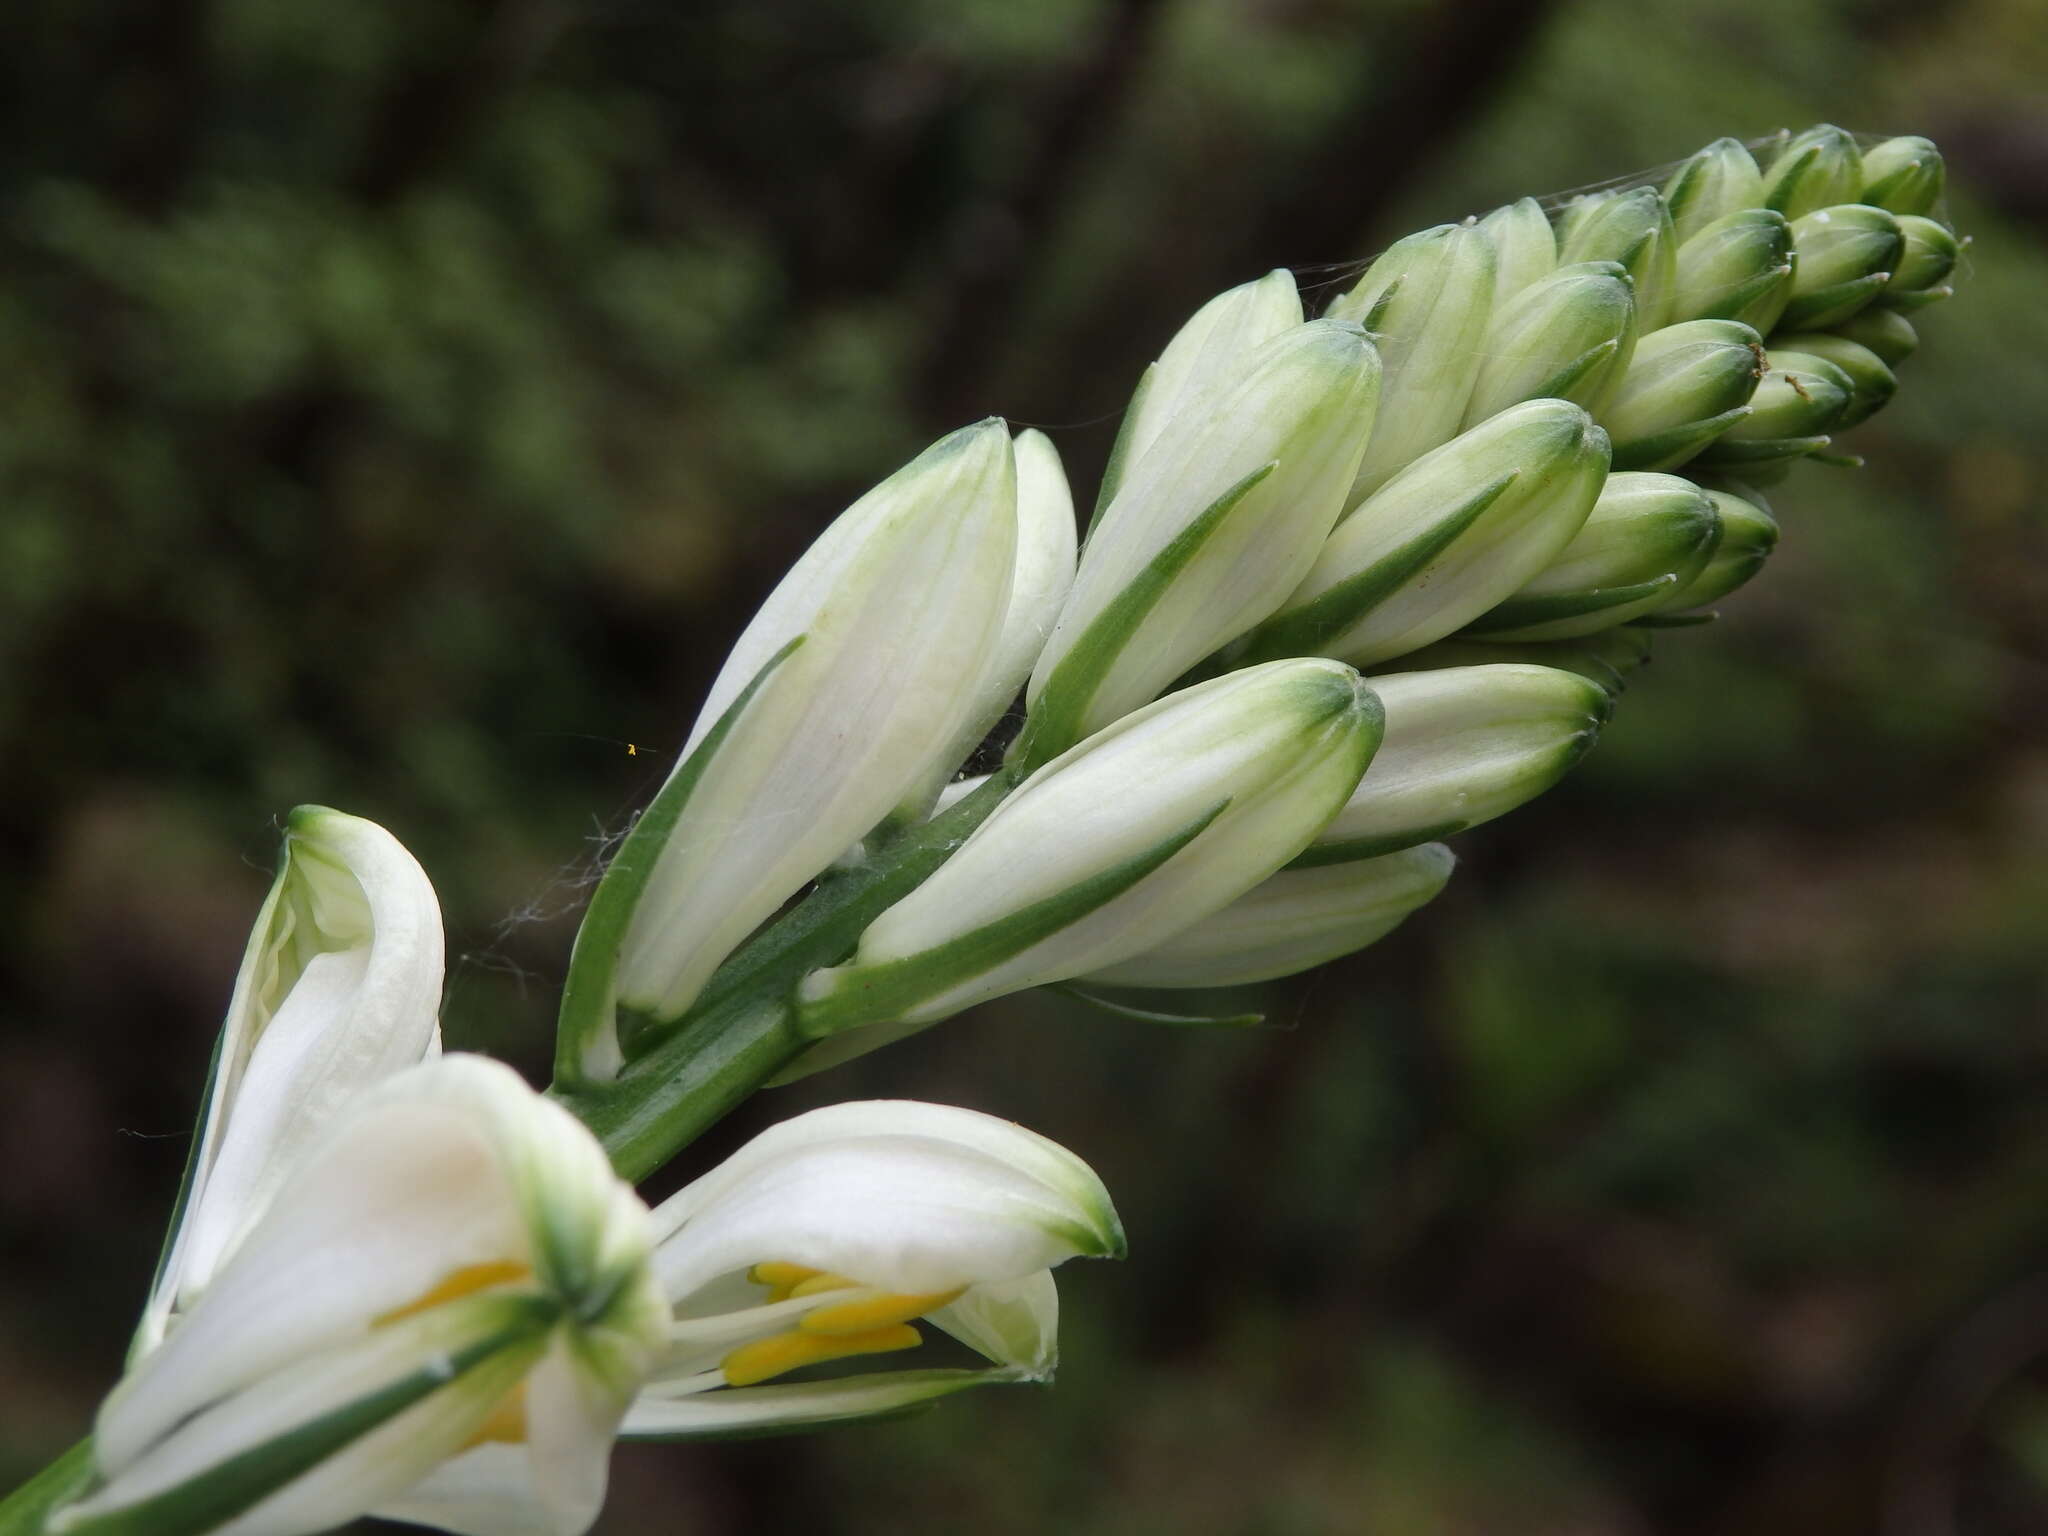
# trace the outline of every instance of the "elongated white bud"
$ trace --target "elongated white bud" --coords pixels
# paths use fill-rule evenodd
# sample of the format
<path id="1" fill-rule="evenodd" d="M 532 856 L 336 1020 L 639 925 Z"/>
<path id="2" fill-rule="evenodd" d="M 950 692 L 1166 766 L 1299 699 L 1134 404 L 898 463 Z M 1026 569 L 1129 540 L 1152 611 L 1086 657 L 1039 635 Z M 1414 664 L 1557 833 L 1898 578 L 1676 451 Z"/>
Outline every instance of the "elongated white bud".
<path id="1" fill-rule="evenodd" d="M 1761 338 L 1751 327 L 1727 319 L 1684 322 L 1641 337 L 1632 361 L 1600 418 L 1613 440 L 1613 461 L 1617 470 L 1667 470 L 1681 465 L 1745 417 L 1765 365 Z"/>
<path id="2" fill-rule="evenodd" d="M 1840 128 L 1825 123 L 1783 140 L 1765 170 L 1762 205 L 1779 211 L 1792 221 L 1821 208 L 1854 201 L 1860 192 L 1863 178 L 1861 155 L 1852 137 Z"/>
<path id="3" fill-rule="evenodd" d="M 1560 267 L 1535 282 L 1498 310 L 1484 343 L 1484 358 L 1465 419 L 1468 428 L 1522 401 L 1544 398 L 1566 399 L 1596 413 L 1627 366 L 1637 341 L 1632 283 L 1621 265 L 1602 261 Z"/>
<path id="4" fill-rule="evenodd" d="M 1670 215 L 1656 191 L 1647 187 L 1621 192 L 1597 194 L 1576 200 L 1561 214 L 1559 234 L 1559 262 L 1565 264 L 1611 260 L 1623 266 L 1633 281 L 1638 324 L 1647 332 L 1667 324 L 1674 292 L 1677 240 Z"/>
<path id="5" fill-rule="evenodd" d="M 1031 679 L 1024 751 L 1033 767 L 1153 698 L 1199 661 L 1270 614 L 1302 578 L 1341 511 L 1378 396 L 1380 370 L 1372 345 L 1354 324 L 1318 320 L 1277 336 L 1252 356 L 1239 383 L 1177 415 L 1143 459 L 1130 466 L 1099 530 L 1091 531 L 1071 593 Z"/>
<path id="6" fill-rule="evenodd" d="M 1489 323 L 1497 277 L 1497 259 L 1492 235 L 1477 225 L 1444 225 L 1412 235 L 1393 246 L 1370 267 L 1357 286 L 1331 306 L 1330 317 L 1359 321 L 1376 337 L 1385 368 L 1381 407 L 1346 506 L 1355 506 L 1419 456 L 1456 435 L 1477 377 L 1479 353 Z"/>
<path id="7" fill-rule="evenodd" d="M 1333 661 L 1306 659 L 1248 668 L 1170 696 L 1120 721 L 1041 769 L 1000 805 L 937 872 L 868 927 L 851 962 L 808 977 L 801 990 L 800 1028 L 821 1037 L 877 1022 L 933 1022 L 987 998 L 1117 964 L 1230 902 L 1298 854 L 1349 797 L 1380 738 L 1381 710 L 1353 670 Z"/>
<path id="8" fill-rule="evenodd" d="M 1904 240 L 1898 218 L 1883 210 L 1854 203 L 1815 210 L 1794 222 L 1792 232 L 1799 259 L 1787 302 L 1779 323 L 1789 330 L 1821 330 L 1848 319 L 1877 297 L 1898 266 Z"/>
<path id="9" fill-rule="evenodd" d="M 1606 475 L 1609 443 L 1583 410 L 1564 401 L 1538 399 L 1502 412 L 1411 465 L 1336 529 L 1289 602 L 1249 641 L 1251 657 L 1320 654 L 1362 665 L 1390 658 L 1430 643 L 1475 619 L 1547 566 L 1583 524 Z"/>
<path id="10" fill-rule="evenodd" d="M 1720 319 L 1739 322 L 1766 334 L 1785 311 L 1797 269 L 1792 227 L 1783 215 L 1769 209 L 1751 208 L 1735 211 L 1698 230 L 1678 251 L 1671 318 L 1675 324 L 1698 319 Z"/>
<path id="11" fill-rule="evenodd" d="M 581 930 L 565 994 L 556 1070 L 565 1081 L 607 1080 L 624 1061 L 617 1008 L 660 1022 L 679 1018 L 732 947 L 946 762 L 980 703 L 981 686 L 1008 612 L 1017 541 L 1016 486 L 1009 434 L 992 419 L 950 435 L 857 502 L 805 554 L 750 624 L 717 680 L 676 769 L 605 875 Z"/>
<path id="12" fill-rule="evenodd" d="M 1718 220 L 1739 210 L 1758 208 L 1762 202 L 1762 176 L 1748 149 L 1739 140 L 1725 137 L 1711 143 L 1683 162 L 1667 181 L 1663 194 L 1681 245 Z"/>
<path id="13" fill-rule="evenodd" d="M 1525 198 L 1492 211 L 1478 225 L 1491 239 L 1496 251 L 1496 279 L 1492 303 L 1495 311 L 1538 280 L 1548 275 L 1557 265 L 1557 243 L 1549 219 L 1536 199 Z"/>
<path id="14" fill-rule="evenodd" d="M 1251 356 L 1272 339 L 1303 324 L 1304 314 L 1293 274 L 1278 268 L 1262 278 L 1220 293 L 1195 312 L 1145 373 L 1129 407 L 1101 484 L 1098 509 L 1109 507 L 1125 473 L 1152 447 L 1173 417 L 1193 406 L 1212 390 L 1233 388 L 1241 379 Z"/>
<path id="15" fill-rule="evenodd" d="M 1747 486 L 1731 483 L 1706 490 L 1713 500 L 1722 532 L 1711 557 L 1697 575 L 1661 605 L 1659 612 L 1682 612 L 1701 608 L 1718 601 L 1746 583 L 1760 571 L 1778 541 L 1779 528 L 1762 496 Z"/>
<path id="16" fill-rule="evenodd" d="M 1140 955 L 1079 979 L 1094 985 L 1178 989 L 1245 985 L 1295 974 L 1360 950 L 1386 936 L 1443 889 L 1456 863 L 1451 851 L 1438 842 L 1383 856 L 1279 871 L 1226 907 Z"/>
<path id="17" fill-rule="evenodd" d="M 1945 170 L 1943 158 L 1933 142 L 1918 136 L 1903 136 L 1884 141 L 1863 154 L 1861 165 L 1862 188 L 1856 200 L 1902 215 L 1930 215 L 1938 208 L 1944 192 Z"/>
<path id="18" fill-rule="evenodd" d="M 1375 675 L 1370 681 L 1386 712 L 1383 742 L 1356 791 L 1300 858 L 1296 866 L 1369 858 L 1455 834 L 1512 810 L 1551 787 L 1590 748 L 1613 706 L 1607 689 L 1570 670 L 1527 663 L 1494 663 Z"/>
<path id="19" fill-rule="evenodd" d="M 1712 554 L 1721 529 L 1712 498 L 1689 480 L 1662 473 L 1623 472 L 1610 475 L 1586 523 L 1549 567 L 1469 628 L 1472 634 L 1522 642 L 1569 639 L 1607 629 L 1667 606 L 1672 596 L 1696 579 Z"/>

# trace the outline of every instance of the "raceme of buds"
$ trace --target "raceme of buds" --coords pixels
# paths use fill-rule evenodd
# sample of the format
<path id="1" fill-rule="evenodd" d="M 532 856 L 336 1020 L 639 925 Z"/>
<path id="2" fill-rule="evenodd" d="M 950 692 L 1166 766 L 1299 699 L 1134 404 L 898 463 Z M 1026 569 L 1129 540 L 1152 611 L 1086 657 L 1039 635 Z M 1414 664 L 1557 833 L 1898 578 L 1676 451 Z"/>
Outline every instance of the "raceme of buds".
<path id="1" fill-rule="evenodd" d="M 1820 357 L 1788 350 L 1771 353 L 1772 366 L 1757 385 L 1750 414 L 1723 434 L 1704 452 L 1703 461 L 1724 467 L 1792 459 L 1825 449 L 1834 430 L 1847 410 L 1854 393 L 1853 383 L 1842 369 Z"/>
<path id="2" fill-rule="evenodd" d="M 1803 332 L 1773 336 L 1771 351 L 1773 358 L 1786 351 L 1821 358 L 1839 368 L 1849 378 L 1853 392 L 1848 406 L 1833 430 L 1846 430 L 1867 419 L 1888 403 L 1899 385 L 1895 374 L 1882 358 L 1865 346 L 1834 332 Z"/>
<path id="3" fill-rule="evenodd" d="M 1726 136 L 1711 143 L 1683 162 L 1668 180 L 1663 193 L 1681 246 L 1712 224 L 1740 210 L 1762 207 L 1762 177 L 1749 150 L 1739 141 Z"/>
<path id="4" fill-rule="evenodd" d="M 1877 298 L 1879 303 L 1896 308 L 1916 309 L 1952 295 L 1952 290 L 1944 285 L 1960 257 L 1962 244 L 1947 227 L 1929 218 L 1904 214 L 1897 219 L 1902 235 L 1902 250 L 1896 267 Z"/>
<path id="5" fill-rule="evenodd" d="M 1239 380 L 1251 355 L 1276 336 L 1300 326 L 1305 318 L 1295 282 L 1290 271 L 1279 268 L 1260 279 L 1223 292 L 1198 309 L 1144 374 L 1129 406 L 1103 480 L 1098 507 L 1106 507 L 1113 498 L 1123 472 L 1143 457 L 1175 414 L 1189 408 L 1211 390 L 1231 387 Z"/>
<path id="6" fill-rule="evenodd" d="M 51 1521 L 51 1533 L 213 1532 L 282 1536 L 326 1530 L 369 1512 L 466 1533 L 580 1533 L 596 1518 L 617 1423 L 663 1346 L 668 1312 L 651 1271 L 649 1214 L 582 1124 L 500 1064 L 454 1055 L 410 1069 L 358 1100 L 301 1161 L 208 1289 L 110 1395 L 95 1425 L 95 1486 Z"/>
<path id="7" fill-rule="evenodd" d="M 666 1361 L 628 1414 L 623 1432 L 631 1438 L 695 1438 L 751 1429 L 809 1427 L 887 1413 L 982 1382 L 1046 1380 L 1056 1363 L 1058 1301 L 1050 1269 L 1073 1257 L 1122 1257 L 1124 1234 L 1107 1193 L 1089 1166 L 1063 1147 L 1010 1122 L 962 1109 L 903 1100 L 838 1104 L 775 1125 L 656 1209 L 655 1270 L 674 1310 Z M 757 1385 L 809 1365 L 915 1349 L 922 1318 L 991 1359 L 992 1368 L 891 1371 L 768 1387 Z"/>
<path id="8" fill-rule="evenodd" d="M 1383 856 L 1284 869 L 1219 911 L 1195 923 L 1145 953 L 1080 979 L 1093 985 L 1177 989 L 1244 985 L 1296 974 L 1364 948 L 1382 938 L 1441 891 L 1454 869 L 1455 857 L 1442 843 L 1428 843 Z"/>
<path id="9" fill-rule="evenodd" d="M 1627 191 L 1596 194 L 1576 200 L 1562 212 L 1559 230 L 1559 261 L 1561 265 L 1608 260 L 1622 264 L 1633 281 L 1638 324 L 1647 332 L 1666 325 L 1675 290 L 1677 241 L 1669 211 L 1654 188 L 1638 188 Z"/>
<path id="10" fill-rule="evenodd" d="M 1620 264 L 1604 261 L 1559 267 L 1498 308 L 1483 344 L 1484 355 L 1464 423 L 1469 427 L 1523 401 L 1547 397 L 1569 400 L 1596 413 L 1631 358 L 1636 338 L 1632 284 Z"/>
<path id="11" fill-rule="evenodd" d="M 1316 657 L 1247 668 L 1173 694 L 1115 723 L 1030 776 L 931 877 L 869 925 L 848 964 L 811 974 L 800 990 L 798 1028 L 816 1038 L 872 1023 L 936 1021 L 986 998 L 1116 965 L 1227 904 L 1301 851 L 1350 796 L 1380 739 L 1382 715 L 1376 698 L 1349 667 Z"/>
<path id="12" fill-rule="evenodd" d="M 1479 227 L 1493 242 L 1496 255 L 1493 307 L 1495 311 L 1539 279 L 1549 274 L 1558 263 L 1555 233 L 1540 204 L 1534 198 L 1525 198 L 1493 211 L 1479 222 Z"/>
<path id="13" fill-rule="evenodd" d="M 1944 192 L 1945 169 L 1943 159 L 1935 145 L 1924 137 L 1907 136 L 1888 139 L 1863 154 L 1861 165 L 1862 188 L 1857 200 L 1902 215 L 1931 215 L 1940 203 Z"/>
<path id="14" fill-rule="evenodd" d="M 1659 606 L 1658 612 L 1685 612 L 1716 602 L 1749 581 L 1760 571 L 1779 538 L 1779 528 L 1760 494 L 1745 486 L 1708 488 L 1706 493 L 1714 503 L 1721 531 L 1710 558 L 1695 577 Z"/>
<path id="15" fill-rule="evenodd" d="M 439 1051 L 438 1013 L 443 975 L 443 929 L 435 894 L 416 860 L 387 831 L 369 821 L 308 805 L 288 816 L 278 876 L 255 924 L 225 1019 L 179 1210 L 135 1339 L 136 1359 L 156 1346 L 174 1315 L 191 1304 L 266 1206 L 304 1151 L 349 1105 L 377 1083 Z"/>
<path id="16" fill-rule="evenodd" d="M 607 870 L 578 937 L 564 998 L 556 1072 L 567 1081 L 605 1081 L 615 1076 L 624 1059 L 616 1008 L 664 1022 L 683 1014 L 725 955 L 789 897 L 940 769 L 981 704 L 981 683 L 1008 612 L 1017 548 L 1016 483 L 1009 433 L 992 419 L 949 435 L 855 503 L 807 551 L 753 619 L 716 680 L 680 761 Z"/>
<path id="17" fill-rule="evenodd" d="M 1877 305 L 1864 310 L 1851 319 L 1833 328 L 1833 334 L 1866 348 L 1894 369 L 1918 348 L 1918 335 L 1911 323 L 1894 309 Z"/>
<path id="18" fill-rule="evenodd" d="M 1762 205 L 1779 211 L 1792 221 L 1818 209 L 1856 201 L 1863 182 L 1861 155 L 1852 137 L 1839 127 L 1823 124 L 1786 138 L 1765 171 Z"/>
<path id="19" fill-rule="evenodd" d="M 1593 509 L 1575 538 L 1545 570 L 1470 627 L 1472 634 L 1524 641 L 1568 639 L 1614 626 L 1666 606 L 1671 596 L 1695 580 L 1710 558 L 1721 529 L 1712 499 L 1693 482 L 1665 473 L 1623 472 L 1610 475 Z"/>
<path id="20" fill-rule="evenodd" d="M 1825 329 L 1851 317 L 1877 297 L 1896 269 L 1903 248 L 1899 219 L 1883 210 L 1854 204 L 1819 209 L 1794 221 L 1792 233 L 1799 256 L 1789 298 L 1779 323 L 1790 330 Z"/>
<path id="21" fill-rule="evenodd" d="M 1074 580 L 1077 530 L 1070 490 L 1056 449 L 1044 433 L 1026 429 L 1014 439 L 1017 497 L 1017 544 L 1009 601 L 996 643 L 989 653 L 975 706 L 925 780 L 898 810 L 898 818 L 906 822 L 921 819 L 932 807 L 952 775 L 1009 710 L 1043 650 Z"/>
<path id="22" fill-rule="evenodd" d="M 1792 292 L 1796 261 L 1792 227 L 1783 215 L 1769 209 L 1752 208 L 1735 211 L 1697 231 L 1679 248 L 1671 319 L 1678 322 L 1700 319 L 1736 320 L 1765 334 L 1776 324 Z"/>
<path id="23" fill-rule="evenodd" d="M 1477 376 L 1479 352 L 1489 325 L 1498 270 L 1493 236 L 1477 224 L 1436 226 L 1400 241 L 1373 263 L 1356 287 L 1330 307 L 1330 316 L 1360 322 L 1376 337 L 1385 371 L 1381 405 L 1346 508 L 1354 507 L 1419 456 L 1450 440 L 1458 431 Z"/>
<path id="24" fill-rule="evenodd" d="M 1370 682 L 1386 714 L 1381 746 L 1352 797 L 1298 859 L 1294 867 L 1370 858 L 1454 834 L 1504 814 L 1551 787 L 1591 746 L 1612 708 L 1607 689 L 1574 672 L 1537 664 L 1494 663 L 1374 675 Z"/>
<path id="25" fill-rule="evenodd" d="M 1027 696 L 1030 716 L 1020 747 L 1027 767 L 1036 766 L 1158 695 L 1189 668 L 1266 617 L 1301 580 L 1343 507 L 1379 391 L 1379 366 L 1371 343 L 1355 324 L 1323 320 L 1299 326 L 1274 338 L 1247 360 L 1240 381 L 1176 415 L 1144 457 L 1126 468 L 1118 493 L 1089 535 L 1071 592 L 1033 674 Z"/>
<path id="26" fill-rule="evenodd" d="M 1663 470 L 1681 465 L 1745 416 L 1765 364 L 1759 333 L 1737 321 L 1698 319 L 1641 336 L 1629 367 L 1600 417 L 1613 442 L 1613 459 L 1616 469 Z"/>

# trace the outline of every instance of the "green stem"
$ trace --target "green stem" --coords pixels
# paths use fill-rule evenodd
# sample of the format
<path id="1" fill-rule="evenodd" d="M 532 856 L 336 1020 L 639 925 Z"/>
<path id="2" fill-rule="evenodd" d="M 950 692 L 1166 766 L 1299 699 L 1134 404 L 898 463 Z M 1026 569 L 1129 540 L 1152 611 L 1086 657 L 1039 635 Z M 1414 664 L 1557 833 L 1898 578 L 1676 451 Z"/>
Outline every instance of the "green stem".
<path id="1" fill-rule="evenodd" d="M 859 868 L 826 878 L 806 901 L 742 949 L 717 973 L 689 1012 L 636 1052 L 617 1078 L 606 1083 L 553 1086 L 548 1092 L 596 1133 L 622 1177 L 636 1181 L 650 1174 L 790 1063 L 811 1042 L 796 1029 L 795 990 L 806 973 L 845 958 L 873 919 L 924 881 L 999 804 L 1020 776 L 1015 768 L 1002 770 L 944 814 L 903 833 Z"/>
<path id="2" fill-rule="evenodd" d="M 39 1536 L 51 1511 L 84 1491 L 93 1473 L 93 1442 L 89 1436 L 70 1449 L 0 1503 L 0 1536 Z"/>

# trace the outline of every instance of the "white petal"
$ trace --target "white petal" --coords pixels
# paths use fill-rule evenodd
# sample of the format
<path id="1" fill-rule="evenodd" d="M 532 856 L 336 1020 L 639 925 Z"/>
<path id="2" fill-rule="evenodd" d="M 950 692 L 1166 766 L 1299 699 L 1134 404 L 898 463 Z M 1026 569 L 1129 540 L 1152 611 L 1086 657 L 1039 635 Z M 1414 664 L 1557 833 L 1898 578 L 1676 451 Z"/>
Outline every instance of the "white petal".
<path id="1" fill-rule="evenodd" d="M 738 1436 L 779 1429 L 810 1429 L 898 1413 L 972 1386 L 1030 1379 L 1015 1372 L 995 1369 L 904 1371 L 809 1383 L 792 1383 L 723 1390 L 681 1398 L 643 1397 L 629 1411 L 621 1432 L 625 1439 L 687 1439 Z"/>
<path id="2" fill-rule="evenodd" d="M 1034 1379 L 1049 1379 L 1057 1362 L 1058 1318 L 1059 1314 L 1057 1288 L 1050 1271 L 1041 1271 L 1012 1281 L 975 1286 L 955 1302 L 928 1315 L 928 1320 L 999 1365 L 1016 1368 Z"/>
<path id="3" fill-rule="evenodd" d="M 668 1295 L 680 1304 L 713 1280 L 757 1262 L 779 1260 L 831 1271 L 890 1292 L 924 1295 L 978 1282 L 1011 1280 L 1078 1255 L 1121 1252 L 1121 1232 L 1106 1193 L 1085 1165 L 1057 1145 L 1007 1122 L 944 1107 L 885 1102 L 832 1107 L 775 1127 L 659 1209 L 655 1268 Z"/>

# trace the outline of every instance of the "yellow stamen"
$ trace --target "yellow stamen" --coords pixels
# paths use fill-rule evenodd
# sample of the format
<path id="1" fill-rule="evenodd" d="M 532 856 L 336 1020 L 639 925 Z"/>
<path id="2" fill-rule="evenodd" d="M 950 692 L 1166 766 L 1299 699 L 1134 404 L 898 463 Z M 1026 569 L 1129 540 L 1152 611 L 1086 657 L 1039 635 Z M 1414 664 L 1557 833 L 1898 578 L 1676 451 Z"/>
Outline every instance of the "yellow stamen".
<path id="1" fill-rule="evenodd" d="M 522 1380 L 505 1393 L 461 1449 L 465 1451 L 487 1443 L 524 1444 L 527 1436 L 526 1382 Z"/>
<path id="2" fill-rule="evenodd" d="M 792 1286 L 789 1292 L 790 1298 L 804 1297 L 827 1292 L 859 1287 L 859 1281 L 837 1274 L 817 1272 L 810 1277 Z"/>
<path id="3" fill-rule="evenodd" d="M 798 1326 L 803 1332 L 829 1335 L 839 1335 L 859 1333 L 913 1320 L 950 1303 L 964 1292 L 965 1286 L 925 1295 L 883 1293 L 823 1306 L 802 1316 Z"/>
<path id="4" fill-rule="evenodd" d="M 506 1261 L 491 1261 L 457 1268 L 417 1298 L 373 1319 L 372 1326 L 380 1326 L 422 1313 L 443 1304 L 492 1287 L 527 1278 L 531 1273 L 526 1266 Z"/>
<path id="5" fill-rule="evenodd" d="M 862 1333 L 822 1335 L 790 1331 L 741 1346 L 726 1356 L 720 1366 L 729 1385 L 737 1387 L 760 1383 L 804 1366 L 860 1355 L 882 1353 L 911 1348 L 922 1342 L 918 1331 L 906 1323 Z"/>

